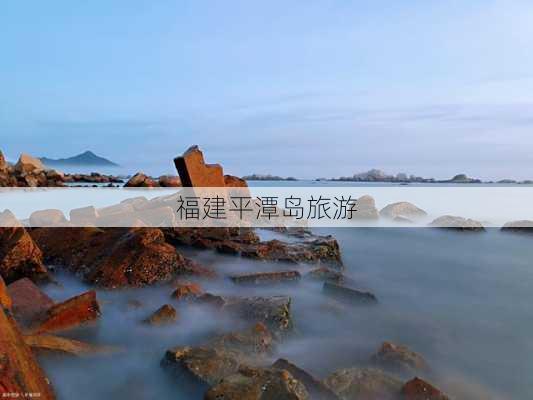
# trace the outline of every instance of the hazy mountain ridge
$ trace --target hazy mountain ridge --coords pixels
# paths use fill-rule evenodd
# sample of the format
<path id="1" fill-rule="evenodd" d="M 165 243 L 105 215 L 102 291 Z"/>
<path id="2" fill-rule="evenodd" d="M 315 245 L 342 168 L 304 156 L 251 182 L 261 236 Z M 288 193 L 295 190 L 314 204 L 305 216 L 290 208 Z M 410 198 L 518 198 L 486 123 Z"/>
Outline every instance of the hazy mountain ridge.
<path id="1" fill-rule="evenodd" d="M 117 166 L 119 165 L 105 158 L 98 156 L 91 151 L 84 151 L 86 152 L 67 158 L 53 159 L 45 157 L 41 157 L 40 160 L 47 166 L 51 166 L 55 167 L 60 166 L 71 166 L 75 165 L 86 166 Z"/>

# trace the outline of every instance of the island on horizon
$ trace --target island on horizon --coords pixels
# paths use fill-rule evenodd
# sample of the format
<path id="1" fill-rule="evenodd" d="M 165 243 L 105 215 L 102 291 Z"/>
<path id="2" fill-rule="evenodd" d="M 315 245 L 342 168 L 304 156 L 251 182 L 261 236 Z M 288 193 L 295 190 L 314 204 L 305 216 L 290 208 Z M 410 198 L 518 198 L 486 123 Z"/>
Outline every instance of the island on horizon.
<path id="1" fill-rule="evenodd" d="M 76 166 L 97 166 L 116 167 L 120 166 L 118 164 L 97 155 L 91 151 L 88 150 L 80 154 L 67 158 L 53 159 L 45 157 L 40 157 L 41 162 L 45 165 L 49 167 Z"/>

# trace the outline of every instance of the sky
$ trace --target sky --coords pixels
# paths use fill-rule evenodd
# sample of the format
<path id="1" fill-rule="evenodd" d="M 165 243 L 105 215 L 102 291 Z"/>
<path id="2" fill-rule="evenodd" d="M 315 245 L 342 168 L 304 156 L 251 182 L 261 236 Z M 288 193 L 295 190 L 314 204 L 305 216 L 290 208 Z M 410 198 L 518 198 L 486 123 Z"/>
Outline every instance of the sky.
<path id="1" fill-rule="evenodd" d="M 267 173 L 304 178 L 346 176 L 372 168 L 444 178 L 460 173 L 485 179 L 533 179 L 533 3 L 529 0 L 472 0 L 266 1 L 113 1 L 93 0 L 89 2 L 3 0 L 0 15 L 0 148 L 12 161 L 21 153 L 60 158 L 91 150 L 128 168 L 132 173 L 138 170 L 153 174 L 173 171 L 172 159 L 194 143 L 200 145 L 208 162 L 220 162 L 230 174 Z"/>

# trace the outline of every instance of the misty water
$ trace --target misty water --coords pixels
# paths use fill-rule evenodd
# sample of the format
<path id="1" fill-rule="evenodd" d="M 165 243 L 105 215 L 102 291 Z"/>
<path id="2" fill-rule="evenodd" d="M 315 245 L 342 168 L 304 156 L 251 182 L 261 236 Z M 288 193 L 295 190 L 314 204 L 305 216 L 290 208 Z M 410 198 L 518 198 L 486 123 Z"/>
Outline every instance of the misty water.
<path id="1" fill-rule="evenodd" d="M 372 291 L 380 299 L 377 306 L 347 306 L 321 294 L 321 283 L 303 279 L 297 284 L 288 286 L 240 287 L 226 280 L 202 281 L 205 290 L 215 294 L 250 295 L 291 295 L 295 334 L 278 346 L 272 360 L 284 357 L 322 378 L 339 368 L 367 365 L 368 359 L 384 340 L 405 344 L 425 357 L 433 371 L 426 378 L 457 399 L 533 399 L 533 345 L 531 339 L 533 328 L 533 237 L 507 233 L 491 229 L 484 233 L 465 233 L 425 228 L 351 228 L 322 230 L 322 234 L 332 234 L 339 240 L 346 274 L 354 286 Z M 113 355 L 84 358 L 40 356 L 59 397 L 65 399 L 126 398 L 135 399 L 156 398 L 189 399 L 175 379 L 158 365 L 166 350 L 174 346 L 200 344 L 215 333 L 240 329 L 240 322 L 198 306 L 171 301 L 172 284 L 158 287 L 97 292 L 102 308 L 102 316 L 97 325 L 69 334 L 96 344 L 121 346 L 125 351 Z M 267 270 L 300 269 L 302 273 L 312 267 L 257 261 L 221 255 L 212 251 L 179 248 L 188 256 L 224 274 Z M 179 314 L 178 322 L 170 326 L 158 327 L 144 325 L 140 321 L 164 303 L 174 304 Z M 54 299 L 61 300 L 87 289 L 75 277 L 57 273 L 61 286 L 49 286 L 45 289 Z M 277 234 L 262 231 L 261 236 L 268 239 Z M 141 308 L 131 307 L 131 300 L 141 301 Z"/>

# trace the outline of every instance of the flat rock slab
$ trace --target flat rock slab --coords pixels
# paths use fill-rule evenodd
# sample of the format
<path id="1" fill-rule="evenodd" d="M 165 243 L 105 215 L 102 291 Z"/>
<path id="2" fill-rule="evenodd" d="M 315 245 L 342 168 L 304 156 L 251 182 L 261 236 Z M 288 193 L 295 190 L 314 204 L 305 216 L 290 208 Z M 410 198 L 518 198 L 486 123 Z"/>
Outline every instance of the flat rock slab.
<path id="1" fill-rule="evenodd" d="M 39 323 L 31 332 L 35 334 L 64 330 L 77 327 L 88 322 L 96 320 L 100 315 L 100 307 L 96 299 L 96 291 L 89 291 L 78 296 L 71 298 L 48 309 L 41 318 Z"/>
<path id="2" fill-rule="evenodd" d="M 323 292 L 329 296 L 341 301 L 354 304 L 377 304 L 378 301 L 375 295 L 370 292 L 360 290 L 351 288 L 337 284 L 329 282 L 325 282 L 323 286 Z"/>
<path id="3" fill-rule="evenodd" d="M 298 271 L 292 270 L 290 271 L 267 272 L 248 274 L 233 276 L 230 277 L 233 283 L 237 284 L 250 285 L 264 285 L 276 283 L 291 282 L 295 282 L 300 280 L 301 275 Z"/>
<path id="4" fill-rule="evenodd" d="M 12 307 L 13 313 L 17 321 L 23 325 L 29 325 L 34 319 L 43 314 L 54 305 L 54 301 L 47 295 L 28 278 L 24 278 L 11 283 L 7 288 L 13 304 Z"/>

